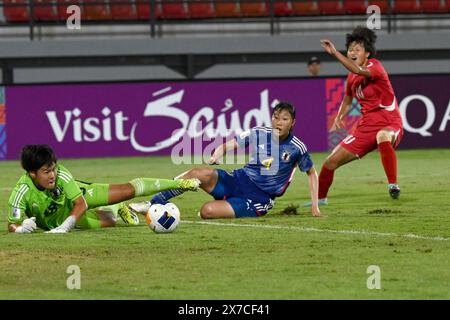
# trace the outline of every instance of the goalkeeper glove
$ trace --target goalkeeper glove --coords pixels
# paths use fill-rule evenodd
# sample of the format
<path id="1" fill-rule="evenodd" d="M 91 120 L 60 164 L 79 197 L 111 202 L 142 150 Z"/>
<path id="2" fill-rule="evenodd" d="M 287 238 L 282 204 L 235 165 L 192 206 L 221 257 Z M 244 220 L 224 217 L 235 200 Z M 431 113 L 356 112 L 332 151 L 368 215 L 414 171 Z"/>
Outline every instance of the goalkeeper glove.
<path id="1" fill-rule="evenodd" d="M 69 216 L 61 225 L 51 230 L 46 232 L 47 233 L 66 233 L 68 232 L 75 227 L 76 221 L 75 217 L 73 216 Z"/>
<path id="2" fill-rule="evenodd" d="M 20 226 L 19 226 L 15 229 L 15 233 L 31 233 L 37 229 L 37 226 L 35 222 L 36 218 L 34 217 L 26 219 L 25 219 Z"/>

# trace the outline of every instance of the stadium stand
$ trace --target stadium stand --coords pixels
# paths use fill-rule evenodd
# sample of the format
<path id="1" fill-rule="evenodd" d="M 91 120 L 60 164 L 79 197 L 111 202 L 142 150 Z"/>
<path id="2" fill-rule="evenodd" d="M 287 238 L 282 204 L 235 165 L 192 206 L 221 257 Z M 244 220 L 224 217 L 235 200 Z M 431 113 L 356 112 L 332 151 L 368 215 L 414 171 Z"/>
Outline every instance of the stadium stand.
<path id="1" fill-rule="evenodd" d="M 343 10 L 346 12 L 344 13 L 353 14 L 365 14 L 367 6 L 366 1 L 362 0 L 356 0 L 354 1 L 344 1 L 343 4 Z"/>
<path id="2" fill-rule="evenodd" d="M 345 12 L 343 8 L 343 6 L 342 1 L 338 0 L 337 1 L 329 0 L 330 1 L 325 0 L 323 1 L 319 1 L 318 3 L 318 7 L 320 14 L 329 15 L 337 15 L 344 14 Z"/>
<path id="3" fill-rule="evenodd" d="M 330 37 L 341 49 L 345 39 L 340 36 L 355 26 L 366 22 L 365 7 L 370 4 L 379 5 L 383 14 L 378 50 L 386 66 L 392 74 L 411 74 L 410 64 L 415 64 L 414 74 L 443 73 L 450 71 L 450 0 L 407 1 L 403 0 L 319 0 L 170 0 L 32 0 L 4 0 L 0 5 L 0 57 L 2 61 L 1 84 L 81 81 L 111 81 L 128 80 L 256 78 L 269 75 L 281 78 L 308 76 L 304 65 L 311 55 L 318 56 L 325 66 L 320 76 L 342 76 L 346 71 L 324 53 L 317 41 L 322 37 Z M 83 28 L 80 32 L 68 32 L 65 23 L 68 16 L 67 5 L 80 5 Z"/>
<path id="4" fill-rule="evenodd" d="M 137 18 L 137 14 L 135 4 L 130 2 L 128 3 L 123 3 L 123 1 L 119 0 L 110 0 L 110 5 L 111 15 L 114 20 L 136 20 Z"/>
<path id="5" fill-rule="evenodd" d="M 40 40 L 48 36 L 54 39 L 69 36 L 64 30 L 67 18 L 71 15 L 66 12 L 67 7 L 73 4 L 81 7 L 81 19 L 84 25 L 90 29 L 90 33 L 107 37 L 120 37 L 123 29 L 123 35 L 159 37 L 173 36 L 226 35 L 259 35 L 268 31 L 271 35 L 295 33 L 346 30 L 358 20 L 365 24 L 366 15 L 365 10 L 369 5 L 378 5 L 383 15 L 382 28 L 386 28 L 388 32 L 410 29 L 450 28 L 450 26 L 440 21 L 450 21 L 450 0 L 295 0 L 4 0 L 0 5 L 0 40 L 4 37 L 14 37 L 18 39 L 24 36 L 28 29 L 28 39 L 33 40 L 37 34 Z M 5 31 L 14 28 L 20 31 Z M 207 28 L 201 26 L 205 23 L 209 24 Z M 84 31 L 83 36 L 89 34 Z"/>
<path id="6" fill-rule="evenodd" d="M 417 13 L 421 12 L 422 8 L 421 7 L 421 2 L 417 0 L 397 0 L 392 3 L 392 12 L 395 13 Z"/>
<path id="7" fill-rule="evenodd" d="M 422 8 L 424 12 L 429 13 L 436 13 L 449 12 L 450 10 L 450 1 L 446 0 L 447 1 L 437 0 L 430 0 L 422 2 Z"/>
<path id="8" fill-rule="evenodd" d="M 317 2 L 313 1 L 306 1 L 302 2 L 293 2 L 292 7 L 293 5 L 293 14 L 296 15 L 315 15 L 319 14 L 319 10 L 318 7 Z"/>
<path id="9" fill-rule="evenodd" d="M 187 19 L 189 18 L 189 14 L 187 5 L 184 1 L 174 0 L 162 0 L 161 4 L 162 8 L 162 17 L 165 19 Z"/>
<path id="10" fill-rule="evenodd" d="M 161 13 L 161 9 L 159 4 L 154 4 L 154 6 L 149 5 L 148 1 L 146 0 L 136 0 L 135 5 L 136 5 L 137 17 L 138 20 L 146 20 L 148 21 L 151 17 L 152 13 L 155 19 L 160 19 L 162 15 Z"/>
<path id="11" fill-rule="evenodd" d="M 241 15 L 239 4 L 236 2 L 224 2 L 222 3 L 215 3 L 215 8 L 217 16 L 217 17 L 221 18 L 236 17 L 240 17 Z"/>
<path id="12" fill-rule="evenodd" d="M 30 18 L 28 9 L 28 5 L 26 0 L 4 0 L 4 6 L 3 10 L 6 21 L 11 23 L 18 22 L 27 22 Z"/>
<path id="13" fill-rule="evenodd" d="M 259 17 L 268 16 L 269 12 L 266 4 L 265 1 L 261 0 L 259 1 L 245 2 L 241 2 L 240 6 L 241 10 L 243 16 L 248 17 Z"/>
<path id="14" fill-rule="evenodd" d="M 238 1 L 204 0 L 64 0 L 17 0 L 4 0 L 2 5 L 6 23 L 28 22 L 31 18 L 36 22 L 55 21 L 66 16 L 65 10 L 68 5 L 73 4 L 81 6 L 86 18 L 91 21 L 119 20 L 127 20 L 131 21 L 149 18 L 152 6 L 155 12 L 155 18 L 164 20 L 179 19 L 183 20 L 203 18 L 204 19 L 226 18 L 234 17 L 238 18 L 247 17 L 269 17 L 272 12 L 275 17 L 299 17 L 312 15 L 331 16 L 350 14 L 364 15 L 368 5 L 376 5 L 380 7 L 382 13 L 403 14 L 436 13 L 450 13 L 450 0 L 244 0 Z M 29 14 L 32 7 L 33 15 Z"/>
<path id="15" fill-rule="evenodd" d="M 32 0 L 35 5 L 35 7 L 33 13 L 34 17 L 36 21 L 57 21 L 58 19 L 58 15 L 57 8 L 53 5 L 53 1 L 51 0 Z"/>
<path id="16" fill-rule="evenodd" d="M 108 1 L 88 0 L 84 0 L 85 7 L 84 8 L 86 12 L 86 19 L 88 20 L 95 21 L 110 20 L 112 19 L 111 10 L 110 6 Z"/>
<path id="17" fill-rule="evenodd" d="M 293 10 L 291 1 L 274 1 L 273 3 L 273 7 L 274 15 L 279 16 L 289 16 L 293 14 Z M 270 3 L 269 5 L 269 11 L 270 9 Z"/>
<path id="18" fill-rule="evenodd" d="M 214 7 L 214 3 L 203 0 L 195 0 L 197 1 L 190 2 L 189 1 L 188 6 L 190 18 L 196 19 L 197 18 L 203 19 L 206 18 L 215 18 L 216 16 L 215 8 Z"/>

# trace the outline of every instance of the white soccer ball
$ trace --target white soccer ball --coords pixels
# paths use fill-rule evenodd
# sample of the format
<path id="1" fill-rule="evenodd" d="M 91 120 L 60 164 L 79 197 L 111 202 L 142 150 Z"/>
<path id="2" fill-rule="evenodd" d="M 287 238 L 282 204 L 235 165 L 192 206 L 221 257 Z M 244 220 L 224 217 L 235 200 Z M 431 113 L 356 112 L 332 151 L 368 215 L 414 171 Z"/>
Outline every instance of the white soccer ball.
<path id="1" fill-rule="evenodd" d="M 168 203 L 164 205 L 160 204 L 153 204 L 149 209 L 146 214 L 146 220 L 148 225 L 154 232 L 159 233 L 169 233 L 174 231 L 177 227 L 180 221 L 180 212 L 178 208 L 174 203 Z"/>

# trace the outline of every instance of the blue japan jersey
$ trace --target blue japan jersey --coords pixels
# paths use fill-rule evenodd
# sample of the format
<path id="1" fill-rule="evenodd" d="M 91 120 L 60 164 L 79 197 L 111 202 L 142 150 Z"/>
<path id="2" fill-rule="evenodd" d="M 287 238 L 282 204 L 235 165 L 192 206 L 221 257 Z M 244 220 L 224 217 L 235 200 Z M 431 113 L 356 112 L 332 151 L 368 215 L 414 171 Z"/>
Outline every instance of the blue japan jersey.
<path id="1" fill-rule="evenodd" d="M 250 161 L 243 169 L 252 182 L 260 189 L 267 193 L 272 197 L 278 197 L 284 194 L 291 181 L 297 166 L 303 172 L 307 172 L 313 167 L 313 163 L 304 143 L 291 134 L 283 141 L 279 142 L 278 137 L 273 135 L 273 130 L 269 127 L 255 127 L 236 136 L 235 139 L 240 147 L 245 147 L 250 146 Z"/>

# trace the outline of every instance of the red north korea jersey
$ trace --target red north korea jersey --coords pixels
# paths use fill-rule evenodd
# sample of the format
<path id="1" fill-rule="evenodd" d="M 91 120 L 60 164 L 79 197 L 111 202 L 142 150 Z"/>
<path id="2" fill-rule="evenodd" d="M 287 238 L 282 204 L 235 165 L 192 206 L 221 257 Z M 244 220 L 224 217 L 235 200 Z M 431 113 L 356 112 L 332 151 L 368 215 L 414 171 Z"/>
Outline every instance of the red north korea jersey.
<path id="1" fill-rule="evenodd" d="M 361 75 L 350 73 L 347 78 L 346 94 L 357 99 L 362 108 L 361 112 L 363 115 L 367 113 L 381 108 L 390 111 L 392 111 L 398 107 L 394 92 L 387 73 L 381 63 L 376 59 L 369 59 L 366 68 L 371 72 L 371 78 L 366 78 Z"/>

